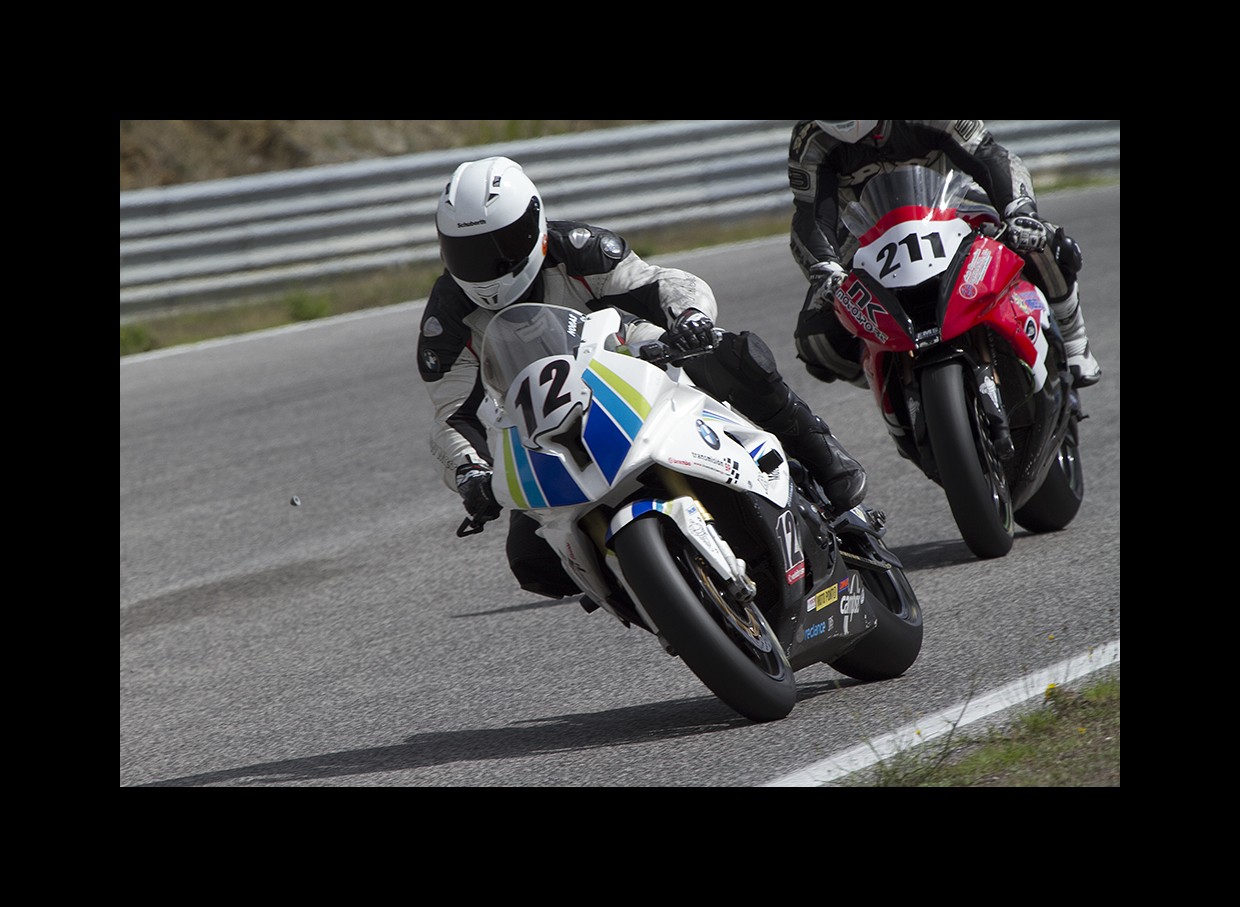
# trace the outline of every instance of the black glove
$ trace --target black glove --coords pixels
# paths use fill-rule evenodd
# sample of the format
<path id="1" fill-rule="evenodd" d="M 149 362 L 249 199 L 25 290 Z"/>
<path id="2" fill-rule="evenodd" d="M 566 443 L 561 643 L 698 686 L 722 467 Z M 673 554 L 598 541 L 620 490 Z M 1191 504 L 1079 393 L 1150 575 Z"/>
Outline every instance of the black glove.
<path id="1" fill-rule="evenodd" d="M 685 353 L 705 351 L 714 348 L 716 341 L 713 322 L 709 316 L 694 308 L 688 308 L 677 317 L 669 329 L 661 338 L 662 342 L 676 350 Z"/>
<path id="2" fill-rule="evenodd" d="M 456 474 L 457 489 L 462 498 L 465 508 L 472 519 L 477 522 L 487 522 L 498 518 L 502 508 L 494 496 L 491 485 L 492 470 L 483 466 L 469 464 L 457 467 Z"/>
<path id="3" fill-rule="evenodd" d="M 1008 217 L 1005 222 L 1007 228 L 1003 240 L 1009 247 L 1018 252 L 1037 252 L 1044 249 L 1048 241 L 1047 231 L 1045 225 L 1035 217 L 1025 214 Z"/>
<path id="4" fill-rule="evenodd" d="M 817 263 L 811 267 L 809 276 L 811 291 L 809 295 L 809 301 L 808 308 L 815 310 L 820 308 L 833 309 L 834 305 L 833 299 L 835 291 L 847 276 L 847 272 L 839 262 L 833 261 L 825 261 Z"/>

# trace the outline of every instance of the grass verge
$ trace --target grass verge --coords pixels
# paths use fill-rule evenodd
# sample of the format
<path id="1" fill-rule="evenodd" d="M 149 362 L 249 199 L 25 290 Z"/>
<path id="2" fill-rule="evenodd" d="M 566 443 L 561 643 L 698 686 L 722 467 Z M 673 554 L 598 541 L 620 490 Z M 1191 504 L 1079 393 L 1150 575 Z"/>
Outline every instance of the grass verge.
<path id="1" fill-rule="evenodd" d="M 1118 666 L 1075 688 L 1053 686 L 1047 689 L 1040 707 L 1005 725 L 974 734 L 954 733 L 903 753 L 849 779 L 841 787 L 1120 787 L 1120 678 Z"/>

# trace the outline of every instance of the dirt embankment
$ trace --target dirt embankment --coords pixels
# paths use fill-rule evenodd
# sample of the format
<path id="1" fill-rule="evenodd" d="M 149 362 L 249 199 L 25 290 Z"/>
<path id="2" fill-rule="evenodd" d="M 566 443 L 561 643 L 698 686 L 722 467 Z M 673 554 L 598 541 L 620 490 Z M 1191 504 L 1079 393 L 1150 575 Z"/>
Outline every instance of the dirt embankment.
<path id="1" fill-rule="evenodd" d="M 120 120 L 120 187 L 122 191 L 428 151 L 651 122 L 647 120 L 580 121 L 563 120 Z"/>

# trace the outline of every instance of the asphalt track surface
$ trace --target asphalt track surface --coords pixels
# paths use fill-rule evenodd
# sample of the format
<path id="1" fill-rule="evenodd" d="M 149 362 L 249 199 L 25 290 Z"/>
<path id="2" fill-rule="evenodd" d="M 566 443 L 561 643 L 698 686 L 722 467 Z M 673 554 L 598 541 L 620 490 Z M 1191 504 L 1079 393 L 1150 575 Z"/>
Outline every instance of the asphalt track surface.
<path id="1" fill-rule="evenodd" d="M 518 590 L 505 567 L 502 523 L 466 540 L 454 536 L 464 511 L 442 483 L 425 443 L 430 406 L 413 362 L 421 303 L 120 361 L 120 786 L 593 787 L 744 787 L 813 782 L 812 770 L 1015 688 L 1036 696 L 1052 668 L 1099 652 L 1117 659 L 1120 624 L 1120 216 L 1118 186 L 1044 197 L 1043 214 L 1068 227 L 1084 247 L 1083 298 L 1103 382 L 1083 393 L 1088 418 L 1080 428 L 1087 493 L 1078 518 L 1062 532 L 1036 536 L 1019 529 L 1010 555 L 979 562 L 961 541 L 942 492 L 894 452 L 869 391 L 814 382 L 794 361 L 790 330 L 804 287 L 782 237 L 668 257 L 659 262 L 689 268 L 710 281 L 719 300 L 723 327 L 761 332 L 784 364 L 790 382 L 829 422 L 870 473 L 869 501 L 888 512 L 889 542 L 904 561 L 926 616 L 922 655 L 904 677 L 880 683 L 855 684 L 822 665 L 798 671 L 799 701 L 788 719 L 758 726 L 732 713 L 648 635 L 568 600 L 549 601 Z"/>

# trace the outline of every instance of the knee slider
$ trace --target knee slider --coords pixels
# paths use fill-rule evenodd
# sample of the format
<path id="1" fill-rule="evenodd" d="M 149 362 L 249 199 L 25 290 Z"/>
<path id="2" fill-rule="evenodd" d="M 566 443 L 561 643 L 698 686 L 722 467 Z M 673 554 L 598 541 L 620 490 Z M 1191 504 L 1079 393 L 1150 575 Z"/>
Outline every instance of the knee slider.
<path id="1" fill-rule="evenodd" d="M 780 383 L 783 379 L 778 369 L 775 355 L 758 335 L 746 331 L 739 334 L 725 333 L 715 351 L 715 361 L 730 374 L 747 381 L 766 385 Z"/>
<path id="2" fill-rule="evenodd" d="M 1074 281 L 1083 264 L 1083 257 L 1079 244 L 1060 227 L 1056 231 L 1053 239 L 1054 253 L 1057 264 L 1070 284 Z"/>
<path id="3" fill-rule="evenodd" d="M 770 382 L 782 380 L 774 354 L 760 336 L 749 332 L 742 332 L 738 337 L 738 345 L 741 362 L 747 373 L 755 378 Z"/>

